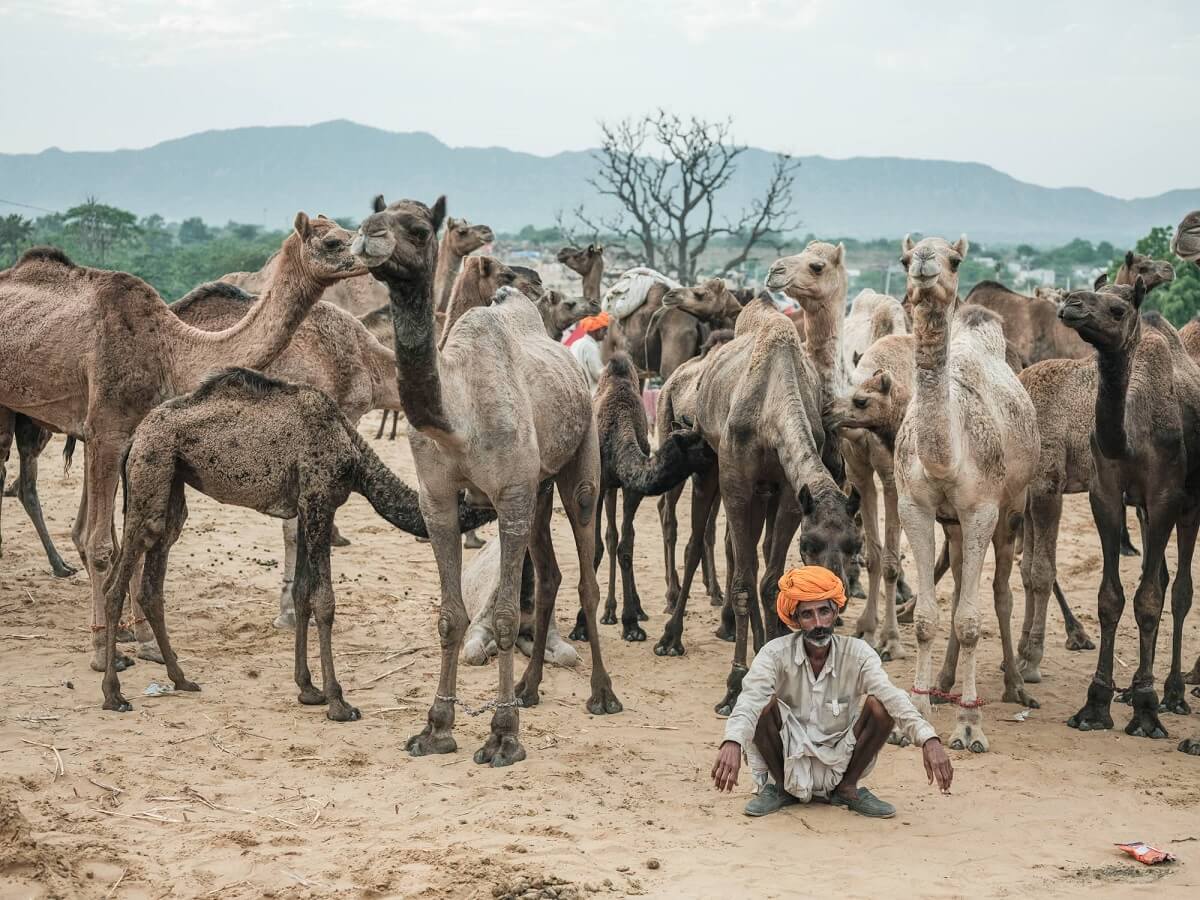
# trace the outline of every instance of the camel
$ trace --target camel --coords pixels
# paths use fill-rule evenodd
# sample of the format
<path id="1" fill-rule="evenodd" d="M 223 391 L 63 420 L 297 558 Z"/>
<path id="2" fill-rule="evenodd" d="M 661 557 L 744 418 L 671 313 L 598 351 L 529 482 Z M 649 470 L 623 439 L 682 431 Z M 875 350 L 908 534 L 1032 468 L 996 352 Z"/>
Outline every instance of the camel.
<path id="1" fill-rule="evenodd" d="M 893 334 L 906 334 L 908 330 L 904 308 L 898 300 L 888 295 L 865 288 L 854 298 L 843 326 L 843 365 L 846 372 L 852 372 L 867 349 L 881 337 Z"/>
<path id="2" fill-rule="evenodd" d="M 1116 273 L 1112 283 L 1119 285 L 1134 286 L 1137 277 L 1142 278 L 1145 290 L 1149 292 L 1160 285 L 1171 283 L 1175 276 L 1174 269 L 1167 260 L 1155 260 L 1147 255 L 1137 253 L 1131 250 L 1127 252 L 1123 262 Z"/>
<path id="3" fill-rule="evenodd" d="M 738 318 L 735 340 L 712 355 L 698 387 L 696 424 L 717 455 L 717 463 L 701 475 L 692 500 L 692 532 L 679 599 L 655 651 L 658 655 L 683 655 L 682 628 L 690 582 L 699 560 L 702 539 L 718 489 L 726 511 L 733 548 L 733 574 L 730 584 L 736 624 L 733 660 L 725 697 L 716 705 L 718 714 L 730 714 L 747 668 L 748 627 L 752 618 L 756 649 L 762 642 L 765 617 L 768 635 L 775 633 L 773 604 L 791 538 L 802 524 L 800 554 L 806 563 L 823 565 L 841 577 L 859 549 L 857 491 L 844 495 L 822 461 L 824 437 L 820 380 L 791 323 L 766 298 L 750 302 Z M 762 582 L 763 618 L 757 606 L 758 541 L 770 508 L 774 511 L 774 530 Z"/>
<path id="4" fill-rule="evenodd" d="M 352 491 L 364 495 L 381 517 L 410 534 L 426 532 L 415 493 L 381 462 L 332 398 L 312 386 L 288 383 L 246 368 L 227 368 L 207 377 L 195 391 L 168 401 L 148 413 L 135 430 L 122 466 L 125 486 L 125 518 L 121 552 L 105 586 L 105 634 L 107 661 L 103 683 L 104 709 L 125 712 L 133 708 L 120 692 L 116 635 L 124 597 L 143 555 L 141 602 L 176 690 L 199 691 L 198 685 L 186 679 L 171 646 L 164 619 L 163 588 L 170 549 L 180 535 L 187 516 L 185 484 L 224 504 L 243 506 L 277 518 L 297 518 L 295 678 L 303 705 L 328 704 L 327 717 L 335 722 L 359 720 L 359 710 L 346 703 L 334 671 L 331 641 L 334 607 L 330 562 L 333 515 Z M 319 692 L 313 685 L 307 659 L 307 635 L 310 612 L 316 615 L 324 688 Z M 460 508 L 461 527 L 473 527 L 491 519 L 490 510 Z"/>
<path id="5" fill-rule="evenodd" d="M 1181 221 L 1172 238 L 1170 249 L 1172 253 L 1184 260 L 1200 265 L 1200 209 L 1189 213 Z"/>
<path id="6" fill-rule="evenodd" d="M 1000 315 L 1007 340 L 1021 357 L 1022 368 L 1047 359 L 1090 359 L 1094 352 L 1078 335 L 1060 323 L 1057 317 L 1058 303 L 1044 297 L 1032 297 L 1014 292 L 998 282 L 986 280 L 975 285 L 965 299 L 965 303 L 980 305 Z"/>
<path id="7" fill-rule="evenodd" d="M 1060 319 L 1096 348 L 1097 385 L 1091 451 L 1095 474 L 1088 493 L 1103 550 L 1103 575 L 1097 603 L 1102 632 L 1099 662 L 1084 705 L 1067 723 L 1081 730 L 1111 729 L 1112 672 L 1116 631 L 1125 603 L 1118 567 L 1118 545 L 1126 501 L 1137 508 L 1143 535 L 1143 569 L 1133 603 L 1139 632 L 1139 664 L 1132 681 L 1133 716 L 1125 730 L 1132 736 L 1163 738 L 1169 734 L 1158 719 L 1159 710 L 1187 714 L 1181 666 L 1182 625 L 1192 599 L 1191 562 L 1200 521 L 1200 369 L 1185 350 L 1177 332 L 1157 313 L 1138 315 L 1147 290 L 1140 275 L 1129 285 L 1106 285 L 1095 291 L 1073 292 L 1060 311 Z M 1171 668 L 1165 684 L 1162 708 L 1152 682 L 1155 647 L 1168 579 L 1164 550 L 1173 530 L 1177 531 L 1178 567 L 1171 597 L 1174 628 Z"/>
<path id="8" fill-rule="evenodd" d="M 93 669 L 102 671 L 106 661 L 100 622 L 104 607 L 103 583 L 114 559 L 113 506 L 120 456 L 141 418 L 161 400 L 192 390 L 209 370 L 233 363 L 262 370 L 277 358 L 326 287 L 362 271 L 350 249 L 352 234 L 323 216 L 312 219 L 301 211 L 279 253 L 269 286 L 237 325 L 219 332 L 202 331 L 180 321 L 151 287 L 134 276 L 76 266 L 59 249 L 39 248 L 26 252 L 14 267 L 0 274 L 0 407 L 31 417 L 38 425 L 86 440 L 86 518 L 80 531 L 92 587 Z M 155 660 L 159 652 L 144 622 L 138 622 L 139 655 Z M 34 371 L 26 363 L 34 358 L 44 361 Z"/>
<path id="9" fill-rule="evenodd" d="M 658 442 L 662 444 L 673 430 L 694 423 L 696 411 L 696 390 L 710 355 L 733 339 L 735 333 L 728 328 L 711 332 L 702 347 L 700 356 L 692 358 L 677 368 L 661 387 L 656 403 L 656 430 Z M 676 507 L 685 485 L 681 484 L 659 496 L 658 511 L 663 535 L 667 601 L 665 613 L 673 612 L 681 590 L 676 564 L 677 519 Z M 703 581 L 713 606 L 723 606 L 724 600 L 716 573 L 714 549 L 716 525 L 720 504 L 719 497 L 714 500 L 712 512 L 703 536 L 692 536 L 701 543 L 701 569 Z M 732 607 L 723 622 L 723 631 L 731 640 L 733 635 Z M 693 486 L 698 483 L 697 476 L 693 476 Z"/>
<path id="10" fill-rule="evenodd" d="M 327 288 L 323 300 L 341 308 L 352 315 L 361 316 L 387 302 L 386 292 L 372 279 L 363 274 L 345 278 Z M 274 269 L 279 257 L 278 251 L 273 253 L 259 270 L 252 272 L 234 272 L 223 275 L 218 280 L 239 288 L 248 294 L 256 296 L 261 294 L 271 282 Z"/>
<path id="11" fill-rule="evenodd" d="M 988 542 L 993 545 L 996 563 L 993 590 L 1003 652 L 1006 702 L 1036 703 L 1025 690 L 1014 656 L 1011 637 L 1012 597 L 1008 582 L 1028 487 L 1037 459 L 1038 433 L 1035 407 L 1005 360 L 1005 340 L 999 315 L 978 306 L 966 306 L 958 315 L 958 267 L 969 249 L 965 235 L 953 245 L 940 238 L 926 238 L 915 244 L 906 235 L 901 260 L 907 271 L 907 293 L 913 309 L 915 389 L 895 442 L 895 469 L 901 522 L 913 550 L 919 581 L 914 619 L 919 651 L 913 690 L 915 704 L 926 718 L 931 718 L 932 644 L 939 623 L 934 581 L 937 520 L 954 522 L 948 533 L 957 589 L 952 625 L 965 668 L 957 725 L 949 746 L 978 753 L 988 750 L 976 684 L 976 650 L 980 634 L 979 583 Z M 953 671 L 957 661 L 948 654 L 946 667 Z"/>
<path id="12" fill-rule="evenodd" d="M 1180 339 L 1189 355 L 1200 365 L 1200 314 L 1182 327 L 1179 332 Z"/>
<path id="13" fill-rule="evenodd" d="M 377 308 L 358 317 L 359 321 L 363 324 L 375 339 L 384 346 L 390 348 L 393 342 L 391 312 L 390 304 L 385 303 Z M 376 440 L 382 439 L 390 414 L 392 423 L 388 440 L 395 440 L 398 427 L 399 410 L 385 408 L 382 412 L 379 428 L 375 436 Z"/>
<path id="14" fill-rule="evenodd" d="M 471 253 L 495 240 L 492 229 L 485 225 L 471 225 L 466 220 L 447 217 L 438 248 L 437 267 L 434 280 L 436 311 L 445 312 L 449 305 L 454 284 L 464 259 Z"/>
<path id="15" fill-rule="evenodd" d="M 399 409 L 399 395 L 394 376 L 394 353 L 378 341 L 357 318 L 325 300 L 316 303 L 283 352 L 263 372 L 280 380 L 312 386 L 328 395 L 355 428 L 367 411 L 379 408 L 395 411 Z M 255 299 L 236 287 L 222 281 L 199 286 L 169 307 L 184 323 L 206 331 L 218 331 L 235 325 L 250 309 Z M 284 522 L 285 560 L 279 614 L 274 623 L 279 628 L 294 628 L 293 578 L 296 555 L 296 521 L 290 520 Z M 340 541 L 334 524 L 334 546 L 349 542 Z"/>
<path id="16" fill-rule="evenodd" d="M 604 267 L 604 246 L 592 242 L 585 248 L 570 246 L 560 249 L 556 256 L 557 261 L 581 276 L 583 280 L 582 293 L 584 302 L 598 310 L 601 302 L 601 286 Z"/>
<path id="17" fill-rule="evenodd" d="M 626 354 L 618 352 L 610 359 L 602 373 L 595 398 L 595 417 L 599 433 L 601 464 L 600 493 L 601 505 L 607 508 L 607 548 L 609 556 L 608 593 L 601 624 L 616 624 L 616 568 L 621 570 L 623 600 L 621 622 L 624 641 L 644 641 L 647 635 L 638 622 L 647 619 L 638 594 L 633 573 L 634 517 L 643 497 L 660 495 L 682 484 L 694 473 L 710 468 L 714 460 L 700 433 L 691 429 L 668 432 L 653 455 L 650 450 L 647 419 L 636 366 Z M 570 637 L 575 640 L 587 640 L 587 624 L 581 613 Z M 596 519 L 596 567 L 601 563 L 605 546 L 600 537 L 599 509 Z M 616 505 L 618 488 L 623 494 L 622 522 L 618 538 Z"/>
<path id="18" fill-rule="evenodd" d="M 14 437 L 18 448 L 20 464 L 18 479 L 12 485 L 13 495 L 19 498 L 38 535 L 55 577 L 64 578 L 76 574 L 77 569 L 65 562 L 56 548 L 45 524 L 37 488 L 38 458 L 51 437 L 51 432 L 38 426 L 29 416 L 15 414 L 8 410 L 0 408 L 0 486 L 5 483 L 7 461 Z"/>
<path id="19" fill-rule="evenodd" d="M 721 278 L 712 278 L 697 286 L 671 289 L 661 282 L 650 289 L 644 303 L 630 315 L 613 323 L 606 341 L 609 356 L 617 349 L 624 349 L 644 374 L 656 374 L 665 380 L 685 361 L 698 355 L 709 330 L 732 327 L 742 307 Z"/>
<path id="20" fill-rule="evenodd" d="M 500 517 L 501 571 L 495 611 L 499 664 L 499 689 L 489 737 L 474 757 L 477 763 L 503 767 L 526 757 L 518 735 L 518 705 L 537 705 L 549 621 L 560 578 L 550 537 L 551 495 L 537 491 L 544 479 L 554 478 L 574 536 L 580 571 L 579 597 L 587 618 L 592 661 L 589 713 L 610 714 L 622 711 L 602 659 L 595 613 L 600 594 L 593 567 L 594 532 L 591 520 L 598 498 L 599 448 L 587 382 L 566 348 L 546 337 L 536 306 L 511 286 L 500 289 L 488 306 L 469 310 L 448 329 L 448 340 L 439 351 L 434 336 L 433 274 L 437 264 L 436 232 L 445 214 L 444 196 L 431 207 L 407 199 L 388 206 L 380 195 L 354 241 L 354 252 L 389 289 L 394 321 L 399 385 L 420 487 L 420 501 L 439 571 L 442 599 L 438 629 L 442 652 L 439 680 L 426 727 L 406 743 L 410 754 L 450 753 L 458 749 L 452 733 L 459 650 L 468 622 L 461 591 L 461 548 L 456 527 L 458 490 L 488 497 Z M 513 647 L 518 629 L 518 598 L 525 551 L 532 555 L 536 579 L 536 619 L 534 651 L 520 685 L 513 686 Z"/>

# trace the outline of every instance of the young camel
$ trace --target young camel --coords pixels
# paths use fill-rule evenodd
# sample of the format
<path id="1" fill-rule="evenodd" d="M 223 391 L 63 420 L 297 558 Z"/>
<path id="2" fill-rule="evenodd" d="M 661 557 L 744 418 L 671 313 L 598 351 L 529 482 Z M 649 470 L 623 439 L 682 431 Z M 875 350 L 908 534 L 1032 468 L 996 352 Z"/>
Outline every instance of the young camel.
<path id="1" fill-rule="evenodd" d="M 494 241 L 493 229 L 485 225 L 471 225 L 466 220 L 447 217 L 437 253 L 437 267 L 434 277 L 434 289 L 437 311 L 444 312 L 448 309 L 454 284 L 464 260 L 469 254 Z"/>
<path id="2" fill-rule="evenodd" d="M 1101 634 L 1100 658 L 1084 707 L 1067 721 L 1070 726 L 1084 731 L 1111 728 L 1112 673 L 1116 632 L 1125 603 L 1118 565 L 1118 548 L 1126 501 L 1137 508 L 1143 531 L 1142 573 L 1133 603 L 1139 634 L 1139 664 L 1132 681 L 1133 716 L 1125 730 L 1132 736 L 1163 738 L 1169 734 L 1158 719 L 1158 711 L 1187 714 L 1181 666 L 1182 626 L 1192 600 L 1191 562 L 1200 521 L 1200 368 L 1188 355 L 1174 329 L 1156 313 L 1138 316 L 1147 288 L 1139 275 L 1133 285 L 1107 285 L 1096 291 L 1073 292 L 1059 311 L 1063 322 L 1096 348 L 1097 386 L 1091 448 L 1095 474 L 1088 494 L 1103 550 L 1103 574 L 1098 599 Z M 1153 682 L 1154 655 L 1168 577 L 1164 551 L 1173 529 L 1177 534 L 1178 568 L 1171 595 L 1174 625 L 1171 668 L 1165 684 L 1161 708 Z"/>
<path id="3" fill-rule="evenodd" d="M 115 637 L 124 597 L 143 555 L 141 602 L 171 679 L 177 690 L 198 691 L 200 687 L 186 679 L 170 644 L 164 617 L 163 586 L 170 549 L 180 535 L 187 516 L 185 485 L 221 502 L 250 508 L 267 515 L 297 519 L 295 674 L 301 704 L 328 704 L 327 717 L 335 721 L 357 721 L 360 711 L 346 703 L 334 671 L 331 638 L 334 610 L 330 560 L 333 515 L 352 491 L 364 495 L 379 515 L 407 533 L 425 533 L 415 492 L 395 476 L 376 456 L 330 396 L 310 386 L 287 383 L 248 369 L 232 368 L 211 375 L 192 393 L 170 400 L 148 413 L 136 430 L 124 462 L 125 516 L 122 549 L 104 591 L 107 661 L 103 683 L 104 709 L 126 712 L 133 708 L 120 692 Z M 307 660 L 307 635 L 310 612 L 314 614 L 319 635 L 323 691 L 314 688 Z M 489 510 L 459 508 L 463 527 L 472 527 L 493 518 Z"/>
<path id="4" fill-rule="evenodd" d="M 602 276 L 604 268 L 604 246 L 592 242 L 585 248 L 570 246 L 560 249 L 557 254 L 557 261 L 578 274 L 582 277 L 582 296 L 585 303 L 596 309 L 600 309 Z"/>
<path id="5" fill-rule="evenodd" d="M 442 651 L 441 672 L 426 728 L 406 743 L 410 754 L 450 753 L 458 748 L 452 734 L 459 651 L 468 622 L 461 591 L 461 549 L 457 529 L 457 492 L 488 496 L 500 516 L 501 574 L 495 612 L 500 684 L 489 738 L 474 756 L 476 763 L 505 766 L 526 757 L 518 736 L 518 707 L 537 704 L 548 624 L 560 578 L 550 536 L 551 494 L 537 491 L 546 478 L 554 478 L 574 535 L 580 570 L 580 601 L 587 617 L 592 659 L 590 713 L 599 714 L 622 711 L 603 662 L 595 613 L 600 594 L 593 567 L 595 510 L 599 478 L 599 450 L 587 381 L 566 348 L 546 337 L 537 308 L 517 290 L 503 287 L 488 306 L 470 310 L 450 328 L 444 348 L 437 349 L 433 326 L 433 275 L 438 254 L 434 236 L 445 212 L 444 197 L 431 208 L 411 200 L 388 205 L 377 196 L 373 213 L 362 224 L 353 249 L 377 278 L 388 285 L 393 310 L 399 384 L 419 481 L 421 508 L 427 523 L 441 581 L 442 603 L 438 628 Z M 514 688 L 513 659 L 522 566 L 527 549 L 532 555 L 537 582 L 535 646 L 522 683 Z"/>
<path id="6" fill-rule="evenodd" d="M 988 748 L 976 686 L 976 652 L 980 633 L 979 584 L 988 543 L 995 551 L 994 598 L 1003 651 L 1006 690 L 1003 700 L 1032 706 L 1014 659 L 1010 626 L 1012 597 L 1008 582 L 1028 487 L 1037 459 L 1038 429 L 1032 402 L 1005 360 L 1005 341 L 999 316 L 973 305 L 957 315 L 958 268 L 969 248 L 965 236 L 953 245 L 939 238 L 926 238 L 915 244 L 906 236 L 901 259 L 908 273 L 907 288 L 913 311 L 915 390 L 895 442 L 895 467 L 901 523 L 912 548 L 919 580 L 914 618 L 919 652 L 913 690 L 917 707 L 929 719 L 932 682 L 932 643 L 938 627 L 938 608 L 934 585 L 937 521 L 941 519 L 957 523 L 948 532 L 953 569 L 960 572 L 952 623 L 965 668 L 957 725 L 949 746 L 984 753 Z"/>
<path id="7" fill-rule="evenodd" d="M 855 521 L 859 500 L 856 490 L 845 496 L 821 461 L 824 439 L 820 381 L 789 320 L 769 300 L 757 299 L 748 304 L 738 319 L 735 340 L 712 356 L 698 390 L 696 423 L 719 461 L 702 474 L 692 500 L 692 529 L 680 598 L 654 652 L 667 656 L 683 655 L 682 628 L 691 578 L 699 561 L 701 540 L 718 492 L 725 506 L 733 548 L 732 602 L 736 621 L 734 656 L 725 696 L 716 706 L 718 714 L 730 714 L 747 668 L 748 629 L 752 618 L 756 648 L 762 644 L 764 623 L 757 604 L 758 544 L 770 506 L 775 508 L 774 530 L 761 587 L 768 636 L 775 634 L 773 602 L 792 535 L 803 524 L 800 553 L 807 564 L 821 564 L 840 576 L 859 549 L 858 526 Z"/>
<path id="8" fill-rule="evenodd" d="M 60 251 L 43 247 L 27 252 L 13 268 L 0 273 L 0 408 L 26 414 L 44 426 L 87 441 L 85 482 L 87 507 L 82 540 L 92 586 L 93 669 L 103 671 L 106 662 L 101 622 L 104 609 L 103 582 L 111 568 L 113 553 L 113 508 L 121 454 L 142 417 L 161 400 L 192 390 L 210 370 L 233 363 L 263 369 L 283 351 L 301 322 L 328 286 L 362 271 L 350 250 L 351 234 L 323 216 L 312 219 L 300 212 L 279 253 L 269 286 L 238 324 L 219 332 L 206 332 L 181 322 L 148 284 L 131 275 L 76 266 Z M 140 657 L 158 659 L 158 648 L 144 622 L 136 622 Z M 34 371 L 26 363 L 34 358 L 44 361 Z M 119 667 L 132 662 L 122 657 Z"/>

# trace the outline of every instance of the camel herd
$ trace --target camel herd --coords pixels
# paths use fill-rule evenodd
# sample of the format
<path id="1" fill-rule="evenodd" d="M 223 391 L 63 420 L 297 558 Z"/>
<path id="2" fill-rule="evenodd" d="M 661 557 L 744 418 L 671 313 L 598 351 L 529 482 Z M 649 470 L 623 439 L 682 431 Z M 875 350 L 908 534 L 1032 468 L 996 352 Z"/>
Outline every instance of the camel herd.
<path id="1" fill-rule="evenodd" d="M 887 662 L 907 655 L 901 623 L 912 622 L 917 647 L 913 700 L 928 718 L 934 700 L 959 707 L 952 748 L 987 751 L 976 657 L 984 622 L 979 593 L 989 545 L 994 553 L 993 597 L 1003 658 L 1004 701 L 1035 707 L 1052 592 L 1066 622 L 1068 650 L 1094 647 L 1056 581 L 1056 546 L 1064 493 L 1088 492 L 1103 554 L 1099 660 L 1083 706 L 1067 723 L 1081 730 L 1112 728 L 1114 641 L 1125 602 L 1117 560 L 1128 547 L 1127 506 L 1140 521 L 1142 569 L 1133 601 L 1140 663 L 1123 697 L 1133 706 L 1127 734 L 1166 738 L 1160 714 L 1188 714 L 1184 683 L 1200 683 L 1200 661 L 1185 674 L 1181 629 L 1192 600 L 1191 562 L 1200 523 L 1200 319 L 1178 330 L 1142 305 L 1151 290 L 1175 277 L 1169 263 L 1129 253 L 1111 284 L 1028 297 L 986 281 L 959 299 L 959 269 L 969 242 L 904 238 L 900 258 L 908 274 L 903 299 L 864 290 L 847 310 L 846 248 L 817 241 L 772 265 L 765 285 L 800 304 L 794 322 L 767 295 L 740 297 L 717 277 L 693 286 L 656 285 L 605 337 L 606 367 L 594 396 L 562 335 L 602 305 L 603 246 L 564 247 L 557 259 L 582 276 L 582 297 L 544 289 L 537 272 L 472 253 L 494 240 L 491 228 L 446 216 L 445 197 L 432 204 L 378 199 L 357 232 L 300 212 L 281 248 L 259 272 L 230 274 L 169 305 L 138 277 L 78 266 L 56 248 L 33 248 L 0 275 L 0 485 L 14 438 L 21 458 L 16 490 L 58 577 L 73 574 L 46 531 L 37 492 L 37 461 L 52 432 L 85 443 L 84 489 L 72 536 L 91 583 L 94 670 L 103 672 L 104 709 L 128 711 L 118 674 L 131 663 L 117 643 L 136 640 L 138 657 L 163 663 L 176 690 L 200 690 L 182 671 L 166 630 L 163 589 L 171 550 L 187 520 L 186 488 L 284 520 L 285 566 L 277 627 L 295 629 L 295 677 L 301 703 L 325 705 L 331 721 L 359 719 L 336 678 L 332 645 L 334 512 L 356 491 L 395 528 L 429 541 L 440 577 L 440 673 L 425 727 L 406 742 L 412 755 L 453 752 L 459 662 L 498 664 L 491 732 L 474 760 L 499 767 L 524 759 L 518 710 L 538 705 L 545 661 L 572 665 L 576 650 L 556 632 L 553 613 L 561 581 L 551 531 L 556 489 L 579 563 L 579 614 L 569 638 L 590 644 L 590 714 L 623 710 L 601 653 L 605 625 L 618 625 L 624 641 L 646 641 L 647 612 L 634 577 L 634 516 L 644 497 L 657 496 L 666 560 L 666 622 L 652 652 L 664 659 L 683 657 L 687 602 L 698 569 L 734 654 L 717 713 L 730 714 L 753 652 L 783 631 L 774 600 L 795 537 L 800 558 L 856 583 L 860 557 L 868 574 L 864 608 L 853 627 Z M 406 420 L 418 490 L 392 474 L 357 431 L 362 416 L 375 408 Z M 1160 703 L 1153 660 L 1167 586 L 1171 584 L 1172 656 Z M 948 570 L 954 583 L 946 655 L 935 677 L 932 641 L 941 633 L 935 583 Z M 1171 250 L 1200 266 L 1200 211 L 1180 222 Z M 680 574 L 676 565 L 677 500 L 691 482 L 691 527 Z M 463 565 L 464 533 L 495 519 L 500 535 Z M 1019 555 L 1026 609 L 1014 643 L 1010 572 Z M 661 376 L 653 443 L 641 391 L 646 375 Z M 310 617 L 318 631 L 322 686 L 314 686 L 306 652 Z M 900 531 L 910 541 L 916 588 L 911 604 L 901 568 Z M 719 508 L 725 508 L 725 583 L 718 584 L 715 547 Z M 1164 550 L 1175 532 L 1178 564 L 1172 583 Z M 604 610 L 597 573 L 607 549 L 609 564 Z M 125 515 L 119 541 L 114 527 L 118 485 Z M 514 674 L 514 648 L 530 658 L 522 676 Z M 1200 741 L 1184 740 L 1179 749 L 1200 756 Z"/>

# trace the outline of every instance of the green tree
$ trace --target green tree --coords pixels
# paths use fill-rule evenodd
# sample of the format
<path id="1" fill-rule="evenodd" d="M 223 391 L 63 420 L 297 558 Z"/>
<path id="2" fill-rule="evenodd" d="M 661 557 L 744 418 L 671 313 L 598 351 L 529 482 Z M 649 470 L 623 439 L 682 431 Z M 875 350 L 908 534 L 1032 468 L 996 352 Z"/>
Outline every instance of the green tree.
<path id="1" fill-rule="evenodd" d="M 191 244 L 205 242 L 212 239 L 212 232 L 200 217 L 192 217 L 184 220 L 180 225 L 178 235 L 181 244 Z"/>
<path id="2" fill-rule="evenodd" d="M 73 207 L 66 212 L 64 218 L 64 230 L 76 239 L 89 258 L 101 266 L 105 265 L 113 248 L 128 242 L 138 233 L 137 217 L 131 212 L 100 203 L 93 197 L 89 197 L 84 204 Z"/>
<path id="3" fill-rule="evenodd" d="M 1174 228 L 1170 226 L 1156 226 L 1135 245 L 1135 252 L 1159 259 L 1167 259 L 1174 268 L 1175 278 L 1171 283 L 1157 287 L 1148 295 L 1143 308 L 1158 311 L 1174 325 L 1180 327 L 1192 318 L 1200 314 L 1200 266 L 1184 261 L 1169 251 Z M 1113 278 L 1123 261 L 1123 256 L 1117 256 L 1110 266 L 1109 277 Z"/>
<path id="4" fill-rule="evenodd" d="M 33 222 L 17 214 L 10 214 L 0 219 L 0 251 L 4 254 L 1 258 L 3 266 L 15 262 L 22 248 L 29 243 L 30 238 L 33 233 Z"/>

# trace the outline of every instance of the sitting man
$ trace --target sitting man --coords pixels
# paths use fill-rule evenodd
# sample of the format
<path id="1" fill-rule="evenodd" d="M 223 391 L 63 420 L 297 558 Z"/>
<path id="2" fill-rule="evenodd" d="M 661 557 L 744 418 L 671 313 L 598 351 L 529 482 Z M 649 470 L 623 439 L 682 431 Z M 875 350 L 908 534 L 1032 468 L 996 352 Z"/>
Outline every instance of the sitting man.
<path id="1" fill-rule="evenodd" d="M 870 772 L 895 723 L 902 735 L 922 748 L 926 774 L 948 794 L 954 771 L 934 729 L 917 711 L 906 693 L 891 683 L 875 651 L 861 639 L 834 635 L 833 627 L 847 599 L 841 579 L 824 567 L 808 566 L 790 571 L 780 579 L 776 612 L 795 633 L 770 641 L 757 653 L 744 679 L 740 696 L 729 719 L 712 775 L 718 790 L 731 791 L 736 782 L 743 750 L 760 791 L 745 807 L 746 815 L 763 816 L 791 804 L 820 799 L 869 817 L 888 818 L 895 814 L 894 806 L 877 798 L 858 781 Z"/>

